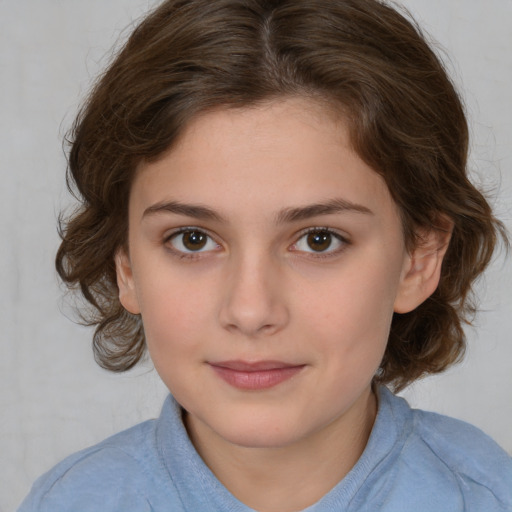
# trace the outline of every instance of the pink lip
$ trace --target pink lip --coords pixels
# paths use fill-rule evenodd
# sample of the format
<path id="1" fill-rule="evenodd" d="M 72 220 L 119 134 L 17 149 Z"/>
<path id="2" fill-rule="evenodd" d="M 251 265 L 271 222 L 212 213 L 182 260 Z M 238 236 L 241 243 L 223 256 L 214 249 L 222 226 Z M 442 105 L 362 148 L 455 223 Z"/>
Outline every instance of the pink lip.
<path id="1" fill-rule="evenodd" d="M 301 371 L 305 365 L 295 365 L 278 361 L 268 361 L 248 362 L 236 360 L 237 361 L 228 361 L 209 363 L 218 376 L 230 385 L 239 389 L 248 390 L 259 390 L 273 387 L 289 379 Z"/>

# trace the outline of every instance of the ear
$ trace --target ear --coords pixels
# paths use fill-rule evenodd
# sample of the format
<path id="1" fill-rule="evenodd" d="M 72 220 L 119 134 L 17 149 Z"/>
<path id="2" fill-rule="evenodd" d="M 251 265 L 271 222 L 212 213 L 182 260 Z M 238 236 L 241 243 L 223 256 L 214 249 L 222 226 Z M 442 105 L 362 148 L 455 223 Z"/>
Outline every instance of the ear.
<path id="1" fill-rule="evenodd" d="M 442 262 L 448 248 L 453 228 L 453 222 L 449 219 L 444 217 L 437 222 L 437 226 L 430 229 L 423 229 L 418 232 L 419 242 L 407 259 L 405 263 L 394 307 L 395 313 L 408 313 L 416 308 L 434 293 L 440 281 Z"/>
<path id="2" fill-rule="evenodd" d="M 124 249 L 119 249 L 115 256 L 116 273 L 117 277 L 117 283 L 119 291 L 119 299 L 124 308 L 132 314 L 139 314 L 140 312 L 139 302 L 137 297 L 133 275 L 131 263 L 128 255 Z"/>

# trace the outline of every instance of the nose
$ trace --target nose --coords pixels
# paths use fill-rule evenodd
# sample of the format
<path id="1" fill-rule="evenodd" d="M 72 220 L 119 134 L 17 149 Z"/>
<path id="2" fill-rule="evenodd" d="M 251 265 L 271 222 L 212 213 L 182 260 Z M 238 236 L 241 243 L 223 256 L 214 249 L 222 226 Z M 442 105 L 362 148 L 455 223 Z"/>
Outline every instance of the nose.
<path id="1" fill-rule="evenodd" d="M 244 258 L 232 263 L 228 271 L 229 274 L 223 287 L 224 291 L 219 317 L 222 327 L 231 332 L 242 334 L 248 337 L 255 337 L 274 334 L 284 328 L 289 320 L 289 311 L 285 300 L 284 279 L 283 272 L 276 263 L 271 261 L 271 257 L 253 257 Z"/>

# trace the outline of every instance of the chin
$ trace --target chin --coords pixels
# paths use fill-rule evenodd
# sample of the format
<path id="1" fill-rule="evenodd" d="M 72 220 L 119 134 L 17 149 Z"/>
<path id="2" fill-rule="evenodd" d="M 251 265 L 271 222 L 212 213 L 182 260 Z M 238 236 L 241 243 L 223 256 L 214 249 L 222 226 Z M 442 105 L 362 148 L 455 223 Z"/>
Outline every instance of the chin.
<path id="1" fill-rule="evenodd" d="M 302 423 L 276 416 L 268 417 L 253 415 L 255 416 L 240 418 L 240 421 L 232 417 L 229 425 L 219 425 L 216 432 L 227 441 L 238 446 L 249 448 L 281 448 L 292 444 L 307 436 L 307 432 L 297 430 L 297 426 Z"/>

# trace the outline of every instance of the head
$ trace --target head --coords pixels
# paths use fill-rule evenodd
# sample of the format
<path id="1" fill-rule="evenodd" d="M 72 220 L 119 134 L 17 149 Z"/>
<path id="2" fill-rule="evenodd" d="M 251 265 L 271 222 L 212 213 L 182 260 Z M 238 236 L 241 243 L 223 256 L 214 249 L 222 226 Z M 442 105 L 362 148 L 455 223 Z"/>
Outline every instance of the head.
<path id="1" fill-rule="evenodd" d="M 120 302 L 115 257 L 122 252 L 129 254 L 129 214 L 131 189 L 146 167 L 156 163 L 175 149 L 193 124 L 217 112 L 241 112 L 294 100 L 314 105 L 318 115 L 323 115 L 333 129 L 346 130 L 346 142 L 355 155 L 385 184 L 400 221 L 403 246 L 409 255 L 421 247 L 437 251 L 443 261 L 434 287 L 415 308 L 395 306 L 388 339 L 374 380 L 401 388 L 423 375 L 442 371 L 460 358 L 465 347 L 462 325 L 472 317 L 471 286 L 490 261 L 500 227 L 485 199 L 467 178 L 468 131 L 462 104 L 445 70 L 415 25 L 386 4 L 375 0 L 338 0 L 330 2 L 311 0 L 170 0 L 163 3 L 140 24 L 95 87 L 74 125 L 69 160 L 69 178 L 82 205 L 62 226 L 62 243 L 57 256 L 57 268 L 65 283 L 78 288 L 91 305 L 86 317 L 96 328 L 94 343 L 97 362 L 112 371 L 125 371 L 137 363 L 146 349 L 145 333 L 140 315 L 126 310 Z"/>

